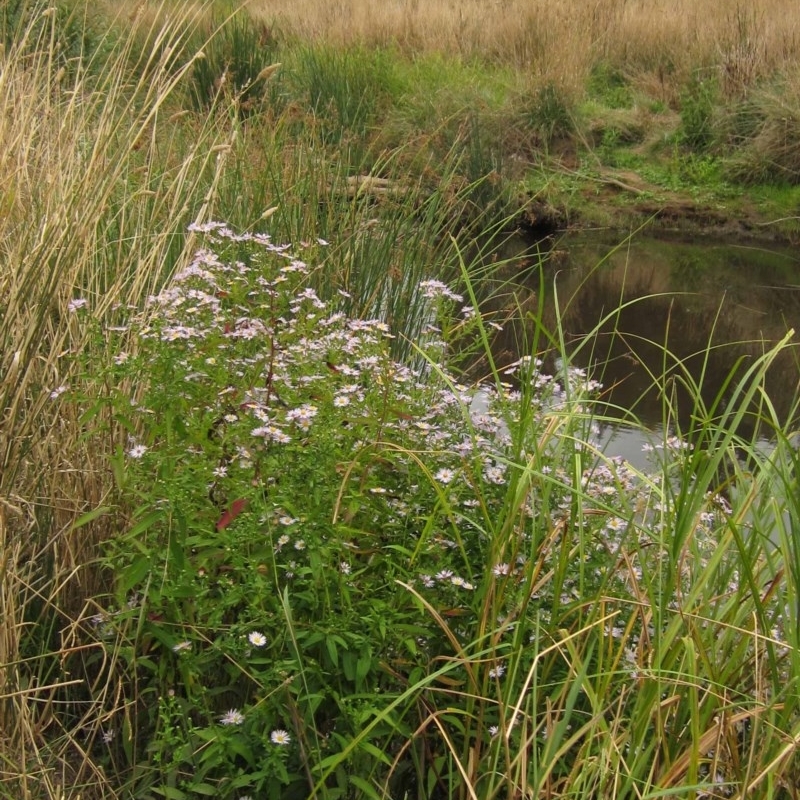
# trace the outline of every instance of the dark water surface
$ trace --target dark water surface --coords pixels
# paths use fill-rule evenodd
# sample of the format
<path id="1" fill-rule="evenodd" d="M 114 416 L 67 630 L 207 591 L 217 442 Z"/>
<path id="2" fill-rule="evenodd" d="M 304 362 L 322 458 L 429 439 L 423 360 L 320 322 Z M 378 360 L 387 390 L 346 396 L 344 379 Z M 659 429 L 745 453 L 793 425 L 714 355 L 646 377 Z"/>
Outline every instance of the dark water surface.
<path id="1" fill-rule="evenodd" d="M 622 419 L 628 410 L 658 435 L 665 423 L 661 393 L 654 385 L 653 377 L 674 376 L 664 384 L 675 400 L 678 427 L 685 430 L 697 408 L 680 385 L 685 379 L 699 384 L 704 403 L 709 406 L 718 395 L 726 396 L 725 383 L 737 363 L 740 377 L 756 357 L 782 338 L 790 328 L 800 333 L 800 252 L 791 248 L 772 248 L 744 242 L 696 243 L 650 238 L 639 235 L 629 240 L 582 233 L 563 237 L 546 256 L 540 270 L 530 244 L 521 239 L 509 242 L 504 257 L 513 257 L 508 269 L 529 268 L 529 296 L 520 297 L 523 307 L 534 313 L 541 300 L 545 327 L 553 331 L 558 314 L 573 364 L 587 369 L 602 382 L 609 415 Z M 767 376 L 768 393 L 779 417 L 786 420 L 792 412 L 800 375 L 800 355 L 793 346 L 780 354 Z M 609 451 L 629 458 L 641 450 L 642 436 L 621 423 L 607 426 L 604 436 L 609 442 Z M 496 351 L 501 361 L 520 350 L 521 330 L 508 327 L 497 338 Z M 596 330 L 590 347 L 585 336 Z"/>

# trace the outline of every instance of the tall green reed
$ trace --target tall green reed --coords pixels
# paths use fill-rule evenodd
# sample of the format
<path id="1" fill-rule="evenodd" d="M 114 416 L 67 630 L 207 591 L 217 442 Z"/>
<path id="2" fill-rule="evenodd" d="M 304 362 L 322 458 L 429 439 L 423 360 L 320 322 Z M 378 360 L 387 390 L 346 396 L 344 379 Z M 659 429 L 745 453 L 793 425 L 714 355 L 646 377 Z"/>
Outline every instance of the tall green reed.
<path id="1" fill-rule="evenodd" d="M 279 44 L 276 33 L 264 23 L 256 24 L 247 13 L 240 9 L 228 16 L 211 22 L 208 29 L 196 32 L 196 48 L 203 55 L 194 62 L 188 85 L 189 101 L 199 111 L 206 111 L 217 105 L 221 95 L 235 100 L 238 115 L 244 118 L 265 107 L 280 111 L 280 93 L 276 86 L 276 74 L 280 67 L 278 60 Z"/>
<path id="2" fill-rule="evenodd" d="M 357 48 L 342 49 L 317 45 L 305 48 L 301 54 L 295 79 L 298 83 L 311 111 L 319 121 L 322 138 L 327 142 L 339 142 L 343 140 L 363 138 L 369 128 L 381 125 L 380 114 L 398 91 L 399 85 L 390 55 L 377 50 L 373 51 Z"/>
<path id="3" fill-rule="evenodd" d="M 452 690 L 419 687 L 431 714 L 416 733 L 437 729 L 448 755 L 450 797 L 489 797 L 546 792 L 553 796 L 656 797 L 685 791 L 768 797 L 794 781 L 799 723 L 796 706 L 796 608 L 791 599 L 796 571 L 792 533 L 796 525 L 796 448 L 788 421 L 775 416 L 765 389 L 766 375 L 776 359 L 791 347 L 792 332 L 743 369 L 735 365 L 708 408 L 701 397 L 703 378 L 664 348 L 664 374 L 652 376 L 661 389 L 670 426 L 656 447 L 652 469 L 646 473 L 604 456 L 591 443 L 591 422 L 604 419 L 601 403 L 586 404 L 580 394 L 532 421 L 520 416 L 508 423 L 512 437 L 535 431 L 508 466 L 513 475 L 503 509 L 484 520 L 485 565 L 525 552 L 525 584 L 535 588 L 508 614 L 516 583 L 501 572 L 478 591 L 483 610 L 467 638 L 452 639 L 452 658 L 470 677 Z M 696 405 L 690 430 L 673 435 L 678 414 L 667 387 L 674 380 L 683 381 Z M 534 339 L 533 355 L 557 344 L 563 364 L 572 356 L 560 328 L 544 340 Z M 559 500 L 555 507 L 545 501 L 533 519 L 521 512 L 528 497 L 546 497 L 550 489 Z M 502 680 L 481 682 L 476 674 L 502 658 Z M 480 730 L 500 717 L 491 745 L 481 744 Z M 425 606 L 433 621 L 447 632 L 451 626 L 436 608 Z M 563 467 L 553 475 L 543 468 L 544 454 Z M 444 766 L 427 765 L 428 775 L 441 774 Z M 778 441 L 764 451 L 765 434 Z M 493 364 L 494 381 L 501 382 L 500 368 Z M 578 346 L 591 347 L 591 334 Z M 544 593 L 553 605 L 538 603 Z"/>
<path id="4" fill-rule="evenodd" d="M 501 236 L 510 219 L 474 213 L 474 196 L 480 182 L 468 183 L 462 178 L 463 158 L 458 145 L 436 166 L 436 181 L 407 171 L 408 160 L 415 158 L 410 144 L 376 156 L 359 157 L 345 146 L 324 146 L 313 126 L 299 135 L 292 114 L 279 117 L 266 131 L 255 119 L 240 127 L 228 170 L 219 182 L 218 214 L 243 228 L 256 227 L 255 219 L 268 225 L 275 239 L 290 242 L 328 242 L 319 252 L 325 256 L 315 267 L 310 279 L 322 298 L 334 298 L 345 313 L 361 317 L 381 317 L 398 333 L 393 345 L 395 354 L 406 356 L 412 352 L 409 343 L 418 340 L 423 327 L 432 322 L 416 289 L 420 281 L 434 277 L 460 282 L 458 247 L 476 252 L 469 270 L 488 274 L 499 268 L 482 267 L 475 243 L 485 250 Z"/>

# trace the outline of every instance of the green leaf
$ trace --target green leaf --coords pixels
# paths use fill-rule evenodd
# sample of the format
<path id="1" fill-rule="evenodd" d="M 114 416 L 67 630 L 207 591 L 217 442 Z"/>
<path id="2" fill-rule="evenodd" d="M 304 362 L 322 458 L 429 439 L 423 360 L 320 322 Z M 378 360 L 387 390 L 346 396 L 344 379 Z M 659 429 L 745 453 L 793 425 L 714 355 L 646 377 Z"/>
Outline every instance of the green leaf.
<path id="1" fill-rule="evenodd" d="M 199 783 L 191 786 L 192 792 L 195 793 L 207 796 L 214 796 L 219 794 L 219 788 L 206 783 Z"/>
<path id="2" fill-rule="evenodd" d="M 390 765 L 392 762 L 389 756 L 384 751 L 367 741 L 366 740 L 358 742 L 359 749 L 367 753 L 386 765 Z"/>
<path id="3" fill-rule="evenodd" d="M 348 651 L 344 653 L 342 660 L 342 668 L 346 678 L 349 681 L 354 682 L 356 675 L 356 656 L 351 652 Z"/>
<path id="4" fill-rule="evenodd" d="M 334 637 L 327 637 L 325 641 L 326 646 L 328 654 L 334 667 L 338 667 L 338 652 L 336 642 Z"/>
<path id="5" fill-rule="evenodd" d="M 105 506 L 101 506 L 81 516 L 73 523 L 72 530 L 75 530 L 88 524 L 98 518 L 105 515 L 111 511 L 111 507 Z"/>
<path id="6" fill-rule="evenodd" d="M 151 790 L 157 794 L 161 795 L 169 800 L 187 800 L 188 796 L 185 792 L 173 787 L 166 786 L 162 787 L 155 787 Z"/>
<path id="7" fill-rule="evenodd" d="M 191 536 L 187 536 L 185 540 L 185 545 L 188 547 L 200 548 L 213 547 L 218 548 L 220 545 L 220 538 L 212 538 L 200 535 L 193 535 Z"/>
<path id="8" fill-rule="evenodd" d="M 183 599 L 190 598 L 195 599 L 197 596 L 197 587 L 191 583 L 185 583 L 177 586 L 170 592 L 170 596 L 174 599 Z"/>
<path id="9" fill-rule="evenodd" d="M 141 555 L 135 559 L 127 569 L 122 572 L 120 584 L 120 592 L 125 595 L 135 586 L 139 584 L 150 571 L 151 567 L 150 557 L 147 555 Z"/>
<path id="10" fill-rule="evenodd" d="M 297 639 L 302 641 L 303 649 L 307 649 L 319 643 L 325 638 L 325 634 L 320 632 L 316 632 L 303 636 L 298 633 Z"/>
<path id="11" fill-rule="evenodd" d="M 85 427 L 101 413 L 108 403 L 104 400 L 95 403 L 83 412 L 80 417 L 80 422 L 83 427 Z M 82 435 L 82 439 L 91 438 L 92 434 L 92 431 L 88 431 Z"/>
<path id="12" fill-rule="evenodd" d="M 356 684 L 359 686 L 370 671 L 372 664 L 372 655 L 369 648 L 363 648 L 356 664 L 355 677 Z"/>
<path id="13" fill-rule="evenodd" d="M 126 532 L 125 537 L 130 539 L 134 539 L 154 525 L 158 521 L 163 518 L 164 514 L 163 510 L 157 509 L 159 510 L 154 510 L 145 515 L 139 522 Z"/>
<path id="14" fill-rule="evenodd" d="M 352 774 L 349 778 L 350 784 L 354 786 L 366 795 L 366 796 L 375 800 L 380 800 L 381 796 L 376 791 L 366 780 Z"/>
<path id="15" fill-rule="evenodd" d="M 176 572 L 180 572 L 183 570 L 185 562 L 185 555 L 184 550 L 181 544 L 173 534 L 169 540 L 169 547 L 168 547 L 171 566 Z"/>
<path id="16" fill-rule="evenodd" d="M 119 489 L 125 489 L 125 460 L 121 448 L 119 448 L 115 455 L 110 458 L 110 463 L 115 483 Z"/>
<path id="17" fill-rule="evenodd" d="M 145 622 L 143 628 L 144 631 L 150 635 L 167 649 L 171 650 L 176 643 L 175 637 L 166 629 L 159 624 L 149 622 Z"/>
<path id="18" fill-rule="evenodd" d="M 129 764 L 133 758 L 133 733 L 130 716 L 127 712 L 123 718 L 121 739 L 124 752 Z"/>
<path id="19" fill-rule="evenodd" d="M 227 746 L 235 753 L 243 758 L 249 766 L 254 767 L 256 766 L 256 761 L 252 749 L 244 742 L 237 738 L 232 738 L 227 742 Z"/>
<path id="20" fill-rule="evenodd" d="M 227 785 L 232 789 L 250 788 L 256 785 L 258 781 L 269 776 L 269 772 L 266 770 L 260 770 L 256 771 L 249 771 L 242 775 L 232 778 Z"/>

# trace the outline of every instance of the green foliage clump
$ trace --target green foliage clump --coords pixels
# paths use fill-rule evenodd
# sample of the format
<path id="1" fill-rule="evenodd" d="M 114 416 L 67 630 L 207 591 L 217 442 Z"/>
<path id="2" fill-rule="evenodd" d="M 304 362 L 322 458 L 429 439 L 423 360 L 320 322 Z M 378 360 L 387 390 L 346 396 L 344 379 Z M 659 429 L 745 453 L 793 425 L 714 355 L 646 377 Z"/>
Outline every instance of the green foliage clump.
<path id="1" fill-rule="evenodd" d="M 535 797 L 561 786 L 586 787 L 585 797 L 632 797 L 680 786 L 746 785 L 750 759 L 784 749 L 783 732 L 799 727 L 791 646 L 797 610 L 774 585 L 776 564 L 759 556 L 760 537 L 742 538 L 742 507 L 731 487 L 741 476 L 734 465 L 722 495 L 717 476 L 772 353 L 732 386 L 718 427 L 698 422 L 689 441 L 670 434 L 652 447 L 652 473 L 601 456 L 593 418 L 596 383 L 564 361 L 548 374 L 534 352 L 493 371 L 494 381 L 469 391 L 447 371 L 450 333 L 459 329 L 487 342 L 483 318 L 446 285 L 432 278 L 418 284 L 428 319 L 414 347 L 424 359 L 416 370 L 390 357 L 391 330 L 382 320 L 350 318 L 308 284 L 326 243 L 307 242 L 301 255 L 261 234 L 236 234 L 220 222 L 191 226 L 205 240 L 193 259 L 123 332 L 138 349 L 117 353 L 103 378 L 116 451 L 111 461 L 121 499 L 135 507 L 127 527 L 108 543 L 103 563 L 113 589 L 74 628 L 78 640 L 68 667 L 95 673 L 90 739 L 97 759 L 132 795 L 297 798 L 353 798 L 365 796 L 494 797 L 522 784 Z M 771 511 L 744 491 L 749 525 L 760 531 Z M 757 702 L 772 724 L 735 730 Z M 695 746 L 726 724 L 723 752 Z M 769 467 L 763 468 L 756 484 L 769 496 Z M 644 747 L 655 714 L 660 735 Z M 78 325 L 85 304 L 72 302 Z"/>
<path id="2" fill-rule="evenodd" d="M 693 150 L 704 151 L 708 149 L 715 140 L 714 117 L 718 93 L 716 82 L 710 79 L 694 75 L 681 95 L 680 104 L 681 127 L 679 136 L 682 143 Z"/>
<path id="3" fill-rule="evenodd" d="M 543 148 L 548 149 L 556 143 L 569 137 L 576 128 L 574 103 L 568 91 L 549 81 L 537 89 L 524 105 L 521 112 L 523 125 L 534 132 Z"/>
<path id="4" fill-rule="evenodd" d="M 604 103 L 609 109 L 630 109 L 633 104 L 633 95 L 629 82 L 621 70 L 606 62 L 599 62 L 593 66 L 588 79 L 587 87 L 592 97 Z"/>
<path id="5" fill-rule="evenodd" d="M 212 36 L 204 36 L 202 42 L 203 57 L 195 62 L 189 81 L 189 93 L 192 105 L 199 110 L 207 110 L 217 101 L 221 93 L 236 99 L 240 114 L 246 116 L 266 102 L 272 107 L 279 107 L 280 94 L 275 84 L 275 74 L 268 68 L 273 67 L 277 70 L 279 45 L 276 33 L 264 23 L 256 23 L 246 12 L 240 12 L 216 24 Z"/>
<path id="6" fill-rule="evenodd" d="M 352 47 L 345 50 L 317 45 L 303 50 L 295 78 L 300 95 L 304 96 L 310 110 L 315 116 L 325 141 L 335 143 L 345 139 L 365 136 L 371 127 L 380 125 L 380 114 L 402 90 L 402 84 L 395 70 L 391 52 Z"/>

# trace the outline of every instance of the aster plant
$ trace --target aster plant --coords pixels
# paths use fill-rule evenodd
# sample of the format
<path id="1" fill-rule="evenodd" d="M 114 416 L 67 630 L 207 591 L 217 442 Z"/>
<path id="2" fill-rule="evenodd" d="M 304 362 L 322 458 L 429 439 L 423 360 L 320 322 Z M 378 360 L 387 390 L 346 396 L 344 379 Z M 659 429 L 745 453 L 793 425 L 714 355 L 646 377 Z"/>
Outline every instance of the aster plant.
<path id="1" fill-rule="evenodd" d="M 602 416 L 601 385 L 568 364 L 547 372 L 544 346 L 494 370 L 489 382 L 471 386 L 451 373 L 445 357 L 455 346 L 440 330 L 487 334 L 480 312 L 439 280 L 420 285 L 434 321 L 448 312 L 459 324 L 430 326 L 414 344 L 415 368 L 391 357 L 391 328 L 381 319 L 354 319 L 312 288 L 313 263 L 324 256 L 325 242 L 292 249 L 263 234 L 238 234 L 219 222 L 193 228 L 204 244 L 170 284 L 116 330 L 137 348 L 107 367 L 108 400 L 120 442 L 113 465 L 121 500 L 132 508 L 126 530 L 108 542 L 104 564 L 114 588 L 101 611 L 83 621 L 80 635 L 109 654 L 102 663 L 127 699 L 97 698 L 106 735 L 97 745 L 123 780 L 173 800 L 214 793 L 221 798 L 544 796 L 570 781 L 582 782 L 585 797 L 631 796 L 687 784 L 708 793 L 749 784 L 754 753 L 778 747 L 798 724 L 793 696 L 795 609 L 780 588 L 781 568 L 758 548 L 762 505 L 719 484 L 717 465 L 696 455 L 712 440 L 720 454 L 735 446 L 735 417 L 724 435 L 709 427 L 691 431 L 694 442 L 671 433 L 652 446 L 650 471 L 602 454 L 597 425 Z M 769 355 L 738 384 L 750 399 Z M 769 489 L 771 456 L 765 458 L 753 491 Z M 712 630 L 716 651 L 697 644 Z"/>

